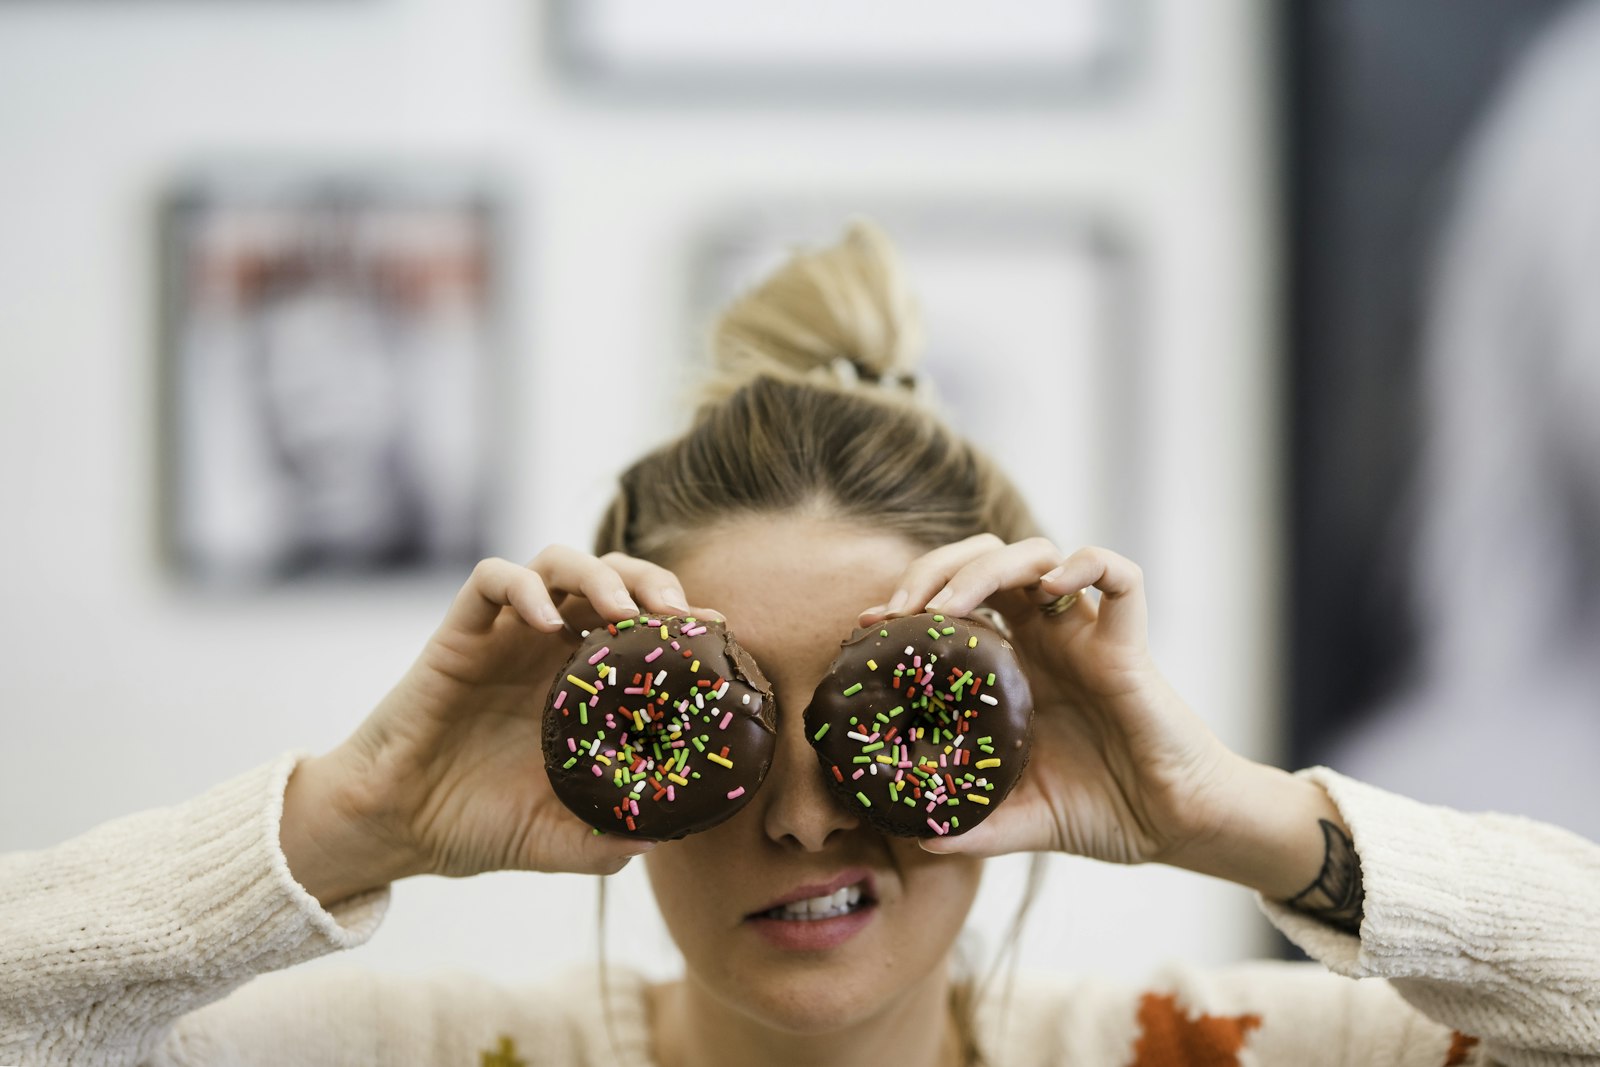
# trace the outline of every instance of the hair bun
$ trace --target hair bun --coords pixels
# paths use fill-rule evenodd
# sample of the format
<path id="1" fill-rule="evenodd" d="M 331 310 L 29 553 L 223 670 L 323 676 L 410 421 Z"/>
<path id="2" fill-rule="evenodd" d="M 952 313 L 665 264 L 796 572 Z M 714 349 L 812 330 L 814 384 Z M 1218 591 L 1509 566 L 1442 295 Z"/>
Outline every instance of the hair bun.
<path id="1" fill-rule="evenodd" d="M 711 339 L 717 372 L 707 391 L 713 396 L 723 395 L 760 376 L 820 379 L 848 388 L 862 382 L 920 392 L 916 370 L 923 342 L 920 315 L 893 244 L 876 225 L 861 220 L 852 223 L 840 241 L 823 248 L 798 250 L 769 277 L 732 303 L 717 320 Z"/>

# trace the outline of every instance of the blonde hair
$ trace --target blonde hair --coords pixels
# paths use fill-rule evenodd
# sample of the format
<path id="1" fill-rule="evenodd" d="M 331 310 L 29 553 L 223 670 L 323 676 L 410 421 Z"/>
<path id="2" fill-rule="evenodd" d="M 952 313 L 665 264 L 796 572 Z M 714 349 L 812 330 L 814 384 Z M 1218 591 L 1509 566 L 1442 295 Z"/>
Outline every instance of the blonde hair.
<path id="1" fill-rule="evenodd" d="M 1039 529 L 1021 495 L 990 459 L 951 430 L 931 407 L 931 389 L 915 371 L 922 347 L 920 320 L 894 247 L 876 226 L 857 222 L 835 246 L 798 252 L 772 276 L 729 306 L 715 327 L 711 345 L 715 369 L 689 431 L 626 469 L 595 539 L 597 555 L 614 550 L 661 562 L 689 532 L 738 515 L 815 511 L 900 534 L 930 548 L 988 531 L 1009 542 L 1035 535 Z"/>
<path id="2" fill-rule="evenodd" d="M 916 370 L 923 344 L 920 317 L 893 245 L 876 226 L 858 221 L 833 246 L 797 252 L 772 275 L 725 310 L 711 335 L 714 370 L 689 431 L 629 466 L 596 535 L 596 555 L 615 551 L 668 564 L 686 537 L 728 518 L 758 514 L 818 514 L 900 534 L 929 549 L 987 531 L 1010 543 L 1039 533 L 1021 494 L 990 459 L 951 429 L 932 407 L 932 388 Z M 1004 956 L 1014 958 L 1021 925 L 1039 888 L 1043 867 L 1034 856 L 1024 894 L 1000 951 L 981 983 L 958 982 L 951 994 L 966 1063 L 983 1064 L 975 1027 L 977 1004 Z"/>

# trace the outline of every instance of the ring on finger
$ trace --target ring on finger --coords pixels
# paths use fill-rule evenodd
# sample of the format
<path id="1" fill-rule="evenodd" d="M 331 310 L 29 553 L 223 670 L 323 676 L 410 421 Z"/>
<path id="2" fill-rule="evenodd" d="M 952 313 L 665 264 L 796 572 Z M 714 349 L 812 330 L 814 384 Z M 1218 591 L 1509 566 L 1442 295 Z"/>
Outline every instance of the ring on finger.
<path id="1" fill-rule="evenodd" d="M 1060 596 L 1048 603 L 1041 606 L 1041 612 L 1046 617 L 1052 618 L 1060 615 L 1069 610 L 1080 598 L 1080 592 L 1071 592 Z"/>

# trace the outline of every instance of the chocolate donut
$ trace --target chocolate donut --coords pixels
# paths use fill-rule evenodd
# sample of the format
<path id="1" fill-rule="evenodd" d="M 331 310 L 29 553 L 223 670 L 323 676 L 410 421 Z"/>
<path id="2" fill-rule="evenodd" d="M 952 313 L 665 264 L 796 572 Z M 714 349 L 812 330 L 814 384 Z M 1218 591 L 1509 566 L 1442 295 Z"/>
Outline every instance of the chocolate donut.
<path id="1" fill-rule="evenodd" d="M 569 809 L 598 830 L 636 838 L 668 840 L 709 828 L 728 818 L 751 799 L 771 766 L 776 742 L 776 705 L 768 680 L 720 622 L 681 617 L 644 615 L 592 630 L 552 684 L 543 717 L 543 749 L 546 771 L 556 794 Z"/>
<path id="2" fill-rule="evenodd" d="M 858 630 L 846 641 L 805 711 L 805 729 L 832 790 L 846 808 L 885 834 L 929 838 L 969 830 L 994 810 L 1015 784 L 1031 753 L 1033 701 L 1027 679 L 1009 643 L 998 631 L 977 620 L 919 613 Z"/>

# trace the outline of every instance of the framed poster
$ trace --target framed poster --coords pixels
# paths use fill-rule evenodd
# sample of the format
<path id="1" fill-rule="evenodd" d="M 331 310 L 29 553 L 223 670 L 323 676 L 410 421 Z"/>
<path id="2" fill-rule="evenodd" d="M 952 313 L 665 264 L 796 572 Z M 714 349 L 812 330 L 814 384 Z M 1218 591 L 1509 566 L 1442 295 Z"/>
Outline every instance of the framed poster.
<path id="1" fill-rule="evenodd" d="M 734 0 L 692 0 L 668 5 L 639 0 L 551 0 L 546 31 L 555 66 L 574 84 L 651 100 L 694 97 L 731 105 L 750 100 L 945 102 L 1059 103 L 1105 92 L 1118 84 L 1129 69 L 1142 5 L 1119 0 L 999 0 L 978 6 L 953 0 L 881 0 L 868 4 L 829 0 L 794 5 L 742 4 Z"/>
<path id="2" fill-rule="evenodd" d="M 387 574 L 470 564 L 482 553 L 494 419 L 489 403 L 496 369 L 496 209 L 485 187 L 469 179 L 395 176 L 263 175 L 256 171 L 189 179 L 169 196 L 162 212 L 163 541 L 168 559 L 183 576 L 202 584 L 264 584 L 315 576 Z"/>
<path id="3" fill-rule="evenodd" d="M 940 407 L 953 426 L 995 458 L 1023 490 L 1047 534 L 1064 544 L 1105 543 L 1129 545 L 1140 529 L 1137 512 L 1143 478 L 1138 389 L 1139 354 L 1133 329 L 1133 258 L 1113 227 L 1066 204 L 974 201 L 866 206 L 853 211 L 773 207 L 734 215 L 712 225 L 699 246 L 691 320 L 709 329 L 718 311 L 775 267 L 796 247 L 837 241 L 851 216 L 869 217 L 886 231 L 904 258 L 910 287 L 921 305 L 927 341 L 921 371 L 931 377 Z M 694 340 L 703 361 L 706 341 L 703 332 Z"/>

